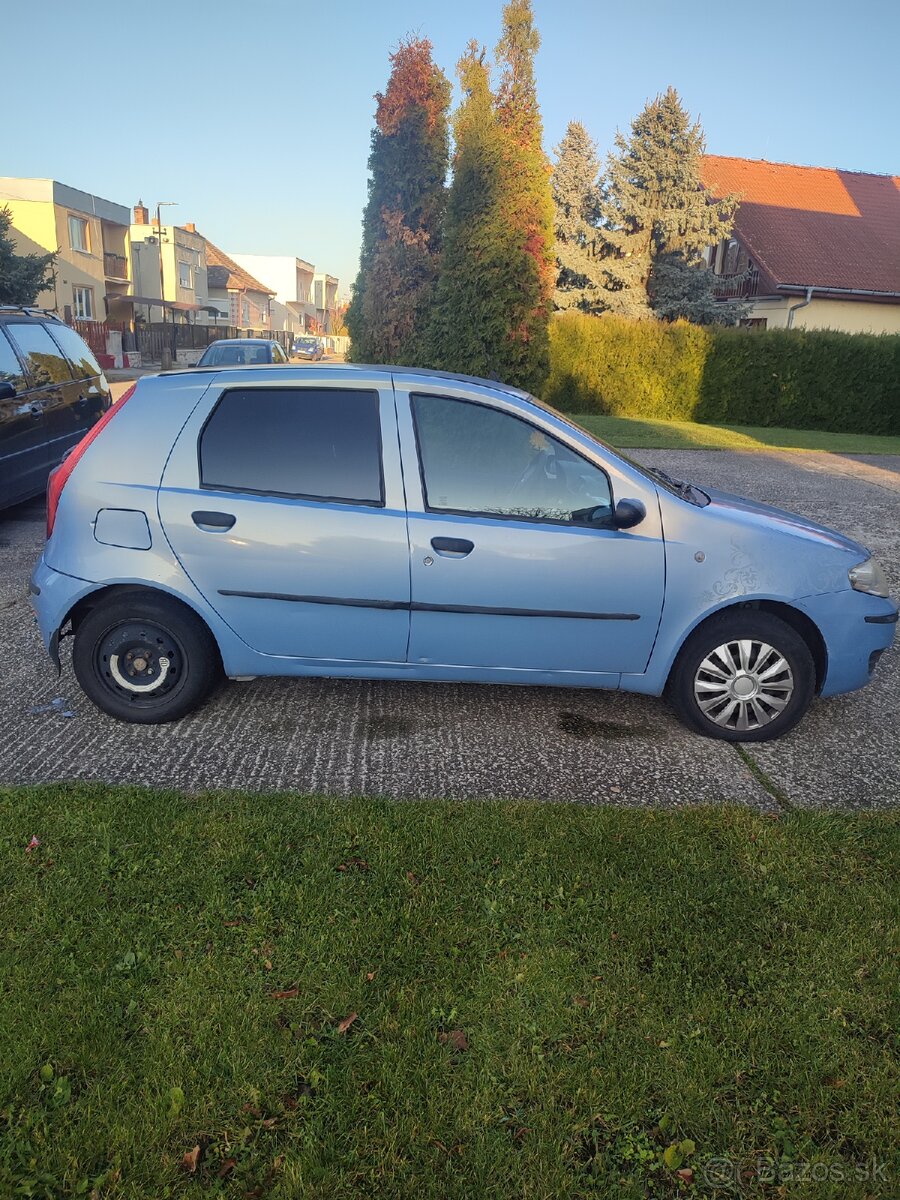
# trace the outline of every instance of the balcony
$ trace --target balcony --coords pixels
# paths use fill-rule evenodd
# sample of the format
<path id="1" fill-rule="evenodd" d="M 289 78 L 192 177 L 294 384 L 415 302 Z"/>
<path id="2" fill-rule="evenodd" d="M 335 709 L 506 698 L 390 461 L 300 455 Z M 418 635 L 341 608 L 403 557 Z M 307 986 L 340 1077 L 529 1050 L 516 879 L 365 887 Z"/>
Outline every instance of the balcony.
<path id="1" fill-rule="evenodd" d="M 114 279 L 125 280 L 129 279 L 127 260 L 125 256 L 110 252 L 104 252 L 104 272 L 106 277 Z"/>
<path id="2" fill-rule="evenodd" d="M 719 298 L 753 298 L 758 295 L 759 281 L 759 271 L 754 267 L 750 267 L 748 270 L 737 274 L 716 276 L 713 288 L 714 295 Z"/>

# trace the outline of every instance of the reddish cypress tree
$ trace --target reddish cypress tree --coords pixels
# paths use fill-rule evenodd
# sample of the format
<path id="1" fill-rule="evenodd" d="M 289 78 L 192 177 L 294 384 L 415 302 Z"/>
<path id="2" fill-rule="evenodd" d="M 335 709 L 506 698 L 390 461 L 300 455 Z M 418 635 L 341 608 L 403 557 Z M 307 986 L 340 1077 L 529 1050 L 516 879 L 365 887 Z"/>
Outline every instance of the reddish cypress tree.
<path id="1" fill-rule="evenodd" d="M 422 360 L 422 335 L 429 316 L 439 265 L 448 155 L 449 81 L 432 60 L 429 40 L 409 37 L 390 57 L 392 70 L 385 92 L 376 96 L 377 106 L 369 162 L 370 175 L 367 205 L 364 214 L 360 268 L 345 321 L 352 339 L 351 352 L 354 360 L 414 365 Z"/>

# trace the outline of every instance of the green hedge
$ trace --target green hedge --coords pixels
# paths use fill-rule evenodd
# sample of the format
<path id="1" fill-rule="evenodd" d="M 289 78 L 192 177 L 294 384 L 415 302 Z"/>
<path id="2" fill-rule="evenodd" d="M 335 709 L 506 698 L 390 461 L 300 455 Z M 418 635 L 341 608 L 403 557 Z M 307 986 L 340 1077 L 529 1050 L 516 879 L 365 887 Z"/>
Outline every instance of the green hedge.
<path id="1" fill-rule="evenodd" d="M 793 330 L 752 331 L 571 314 L 555 317 L 551 325 L 551 372 L 544 395 L 548 402 L 571 413 L 599 412 L 622 416 L 878 434 L 900 434 L 900 336 Z"/>

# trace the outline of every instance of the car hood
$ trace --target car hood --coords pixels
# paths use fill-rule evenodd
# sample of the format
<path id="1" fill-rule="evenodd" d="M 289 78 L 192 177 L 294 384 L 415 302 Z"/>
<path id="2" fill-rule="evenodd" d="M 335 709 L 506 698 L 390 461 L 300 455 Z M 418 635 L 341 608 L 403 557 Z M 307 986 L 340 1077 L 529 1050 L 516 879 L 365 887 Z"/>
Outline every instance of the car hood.
<path id="1" fill-rule="evenodd" d="M 737 521 L 757 526 L 773 528 L 779 532 L 800 538 L 829 549 L 843 551 L 859 559 L 869 558 L 869 551 L 860 543 L 828 527 L 782 509 L 715 489 L 704 487 L 702 491 L 710 498 L 710 504 L 720 513 Z"/>

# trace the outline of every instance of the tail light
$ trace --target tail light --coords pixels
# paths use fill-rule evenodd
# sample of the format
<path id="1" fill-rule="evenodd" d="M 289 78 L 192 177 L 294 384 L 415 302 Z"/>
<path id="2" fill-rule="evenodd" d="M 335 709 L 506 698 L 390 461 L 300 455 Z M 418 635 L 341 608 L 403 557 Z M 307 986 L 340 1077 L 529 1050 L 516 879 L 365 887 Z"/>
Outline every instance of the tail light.
<path id="1" fill-rule="evenodd" d="M 135 391 L 136 384 L 132 384 L 122 395 L 102 416 L 70 451 L 63 460 L 49 475 L 47 489 L 47 539 L 52 534 L 60 498 L 64 487 L 81 458 L 92 443 Z"/>

